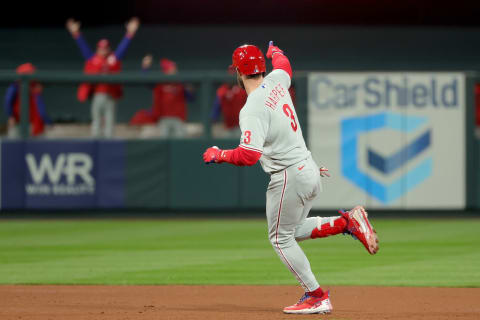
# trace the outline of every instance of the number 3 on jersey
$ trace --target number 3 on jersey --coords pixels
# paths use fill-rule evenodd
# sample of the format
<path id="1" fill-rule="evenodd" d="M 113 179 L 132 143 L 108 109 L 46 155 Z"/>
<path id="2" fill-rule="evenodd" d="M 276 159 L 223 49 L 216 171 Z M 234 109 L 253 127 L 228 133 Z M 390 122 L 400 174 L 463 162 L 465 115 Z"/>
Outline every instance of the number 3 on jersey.
<path id="1" fill-rule="evenodd" d="M 245 144 L 249 144 L 251 141 L 251 131 L 248 130 L 244 132 L 244 135 L 245 137 L 243 141 Z"/>
<path id="2" fill-rule="evenodd" d="M 291 125 L 292 128 L 294 132 L 296 132 L 298 128 L 297 122 L 296 121 L 295 116 L 292 110 L 288 104 L 284 104 L 283 106 L 283 110 L 286 116 L 290 118 L 292 120 Z"/>

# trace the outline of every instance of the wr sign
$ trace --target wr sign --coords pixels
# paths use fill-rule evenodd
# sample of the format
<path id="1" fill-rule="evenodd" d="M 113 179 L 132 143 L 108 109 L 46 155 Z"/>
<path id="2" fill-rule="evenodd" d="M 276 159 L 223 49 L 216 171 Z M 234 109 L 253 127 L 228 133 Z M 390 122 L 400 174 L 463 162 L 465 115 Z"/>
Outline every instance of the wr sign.
<path id="1" fill-rule="evenodd" d="M 34 154 L 28 153 L 25 158 L 30 176 L 26 185 L 26 192 L 30 195 L 80 195 L 93 194 L 95 191 L 95 180 L 92 175 L 93 163 L 91 156 L 86 153 L 60 153 L 54 158 L 48 153 L 42 154 L 40 158 L 36 158 Z"/>

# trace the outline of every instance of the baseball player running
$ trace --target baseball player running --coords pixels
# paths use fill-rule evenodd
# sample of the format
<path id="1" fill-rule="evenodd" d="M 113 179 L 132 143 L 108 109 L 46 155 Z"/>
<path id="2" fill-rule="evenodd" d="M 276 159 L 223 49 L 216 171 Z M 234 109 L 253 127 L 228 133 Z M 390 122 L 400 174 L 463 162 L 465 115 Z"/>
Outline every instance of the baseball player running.
<path id="1" fill-rule="evenodd" d="M 282 261 L 303 287 L 305 293 L 297 303 L 282 310 L 286 313 L 306 314 L 317 313 L 330 313 L 332 309 L 329 292 L 322 289 L 313 274 L 308 260 L 297 242 L 304 240 L 326 237 L 346 232 L 359 240 L 372 255 L 378 251 L 378 239 L 363 207 L 358 206 L 347 212 L 340 211 L 340 216 L 332 217 L 307 217 L 314 199 L 321 190 L 321 177 L 328 176 L 328 171 L 325 167 L 318 168 L 306 146 L 291 97 L 288 92 L 291 82 L 292 70 L 288 59 L 281 50 L 270 42 L 266 57 L 272 59 L 273 71 L 265 77 L 265 59 L 260 49 L 253 45 L 242 45 L 233 52 L 232 67 L 236 70 L 238 82 L 248 95 L 247 101 L 239 115 L 242 135 L 239 146 L 232 150 L 222 150 L 215 146 L 207 149 L 202 156 L 206 164 L 227 162 L 239 166 L 252 166 L 259 160 L 265 172 L 270 173 L 271 179 L 267 191 L 266 211 L 270 242 Z"/>

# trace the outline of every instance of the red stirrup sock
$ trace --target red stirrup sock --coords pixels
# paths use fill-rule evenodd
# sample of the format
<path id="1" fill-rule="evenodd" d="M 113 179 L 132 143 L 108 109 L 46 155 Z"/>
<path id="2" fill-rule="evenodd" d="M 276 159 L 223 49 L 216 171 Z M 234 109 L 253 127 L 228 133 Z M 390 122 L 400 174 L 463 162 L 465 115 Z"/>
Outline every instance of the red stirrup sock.
<path id="1" fill-rule="evenodd" d="M 313 239 L 326 237 L 337 234 L 342 233 L 346 231 L 347 223 L 347 219 L 342 216 L 337 217 L 331 217 L 329 222 L 320 225 L 322 218 L 318 217 L 319 223 L 317 227 L 312 230 L 311 237 Z"/>
<path id="2" fill-rule="evenodd" d="M 315 290 L 310 292 L 307 292 L 307 294 L 314 297 L 321 298 L 324 294 L 324 292 L 321 287 L 320 287 Z"/>

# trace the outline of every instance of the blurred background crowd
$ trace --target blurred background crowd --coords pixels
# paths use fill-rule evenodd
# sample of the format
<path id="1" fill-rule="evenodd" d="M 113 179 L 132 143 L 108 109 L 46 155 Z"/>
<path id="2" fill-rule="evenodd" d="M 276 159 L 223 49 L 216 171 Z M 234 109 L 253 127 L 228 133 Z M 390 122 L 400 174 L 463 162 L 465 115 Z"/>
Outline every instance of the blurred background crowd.
<path id="1" fill-rule="evenodd" d="M 227 73 L 233 49 L 244 43 L 253 43 L 264 49 L 271 38 L 287 51 L 295 71 L 362 70 L 475 70 L 479 68 L 480 45 L 474 40 L 480 33 L 476 16 L 480 11 L 479 6 L 469 1 L 460 2 L 406 1 L 399 3 L 387 1 L 273 1 L 245 2 L 243 7 L 233 3 L 220 6 L 213 0 L 198 2 L 131 1 L 103 2 L 86 1 L 74 8 L 63 6 L 51 10 L 42 4 L 30 4 L 25 9 L 19 4 L 9 3 L 7 12 L 22 12 L 21 16 L 13 15 L 1 21 L 0 70 L 14 70 L 20 75 L 46 71 L 82 71 L 86 74 L 115 74 L 127 71 L 131 73 L 173 75 L 190 71 L 215 71 Z M 201 106 L 198 83 L 172 81 L 145 85 L 97 83 L 44 83 L 33 81 L 30 85 L 30 134 L 38 138 L 83 137 L 108 138 L 195 137 L 203 135 L 206 118 L 211 122 L 213 137 L 239 137 L 238 114 L 246 99 L 245 93 L 236 84 L 233 74 L 230 81 L 216 83 L 210 97 L 208 117 Z M 0 117 L 0 134 L 10 138 L 19 137 L 20 105 L 18 82 L 0 84 L 4 97 L 4 111 Z M 477 125 L 480 126 L 480 112 L 476 112 Z M 480 88 L 475 94 L 480 97 Z"/>
<path id="2" fill-rule="evenodd" d="M 151 105 L 143 108 L 130 109 L 135 112 L 123 127 L 123 136 L 132 137 L 136 134 L 141 137 L 182 138 L 197 135 L 195 125 L 191 128 L 186 124 L 188 112 L 188 104 L 195 101 L 195 88 L 191 85 L 178 82 L 164 82 L 147 86 L 151 93 Z M 117 46 L 113 47 L 108 38 L 100 38 L 92 48 L 81 29 L 81 22 L 70 17 L 66 22 L 66 28 L 75 42 L 84 60 L 83 73 L 88 74 L 116 74 L 122 72 L 122 61 L 140 26 L 140 21 L 136 16 L 125 22 L 125 34 Z M 120 84 L 96 83 L 80 83 L 77 88 L 76 99 L 80 102 L 90 104 L 90 135 L 94 138 L 111 138 L 115 136 L 117 105 L 124 95 L 124 86 Z M 240 137 L 238 115 L 247 98 L 246 93 L 236 83 L 224 83 L 219 85 L 211 110 L 211 122 L 218 122 L 217 131 L 222 137 Z M 32 80 L 30 87 L 30 132 L 33 137 L 65 137 L 65 130 L 53 130 L 56 124 L 49 115 L 43 96 L 43 84 Z M 19 84 L 15 82 L 9 85 L 5 93 L 4 108 L 6 119 L 6 135 L 10 138 L 19 138 L 20 109 Z M 178 74 L 177 62 L 165 57 L 157 58 L 147 52 L 139 64 L 139 72 L 146 74 L 156 69 L 166 75 Z M 76 125 L 75 119 L 63 119 L 56 117 L 57 122 L 65 122 L 70 129 L 75 136 L 86 136 L 86 125 Z M 30 62 L 26 62 L 16 67 L 16 74 L 21 75 L 26 74 L 33 75 L 38 69 Z"/>

